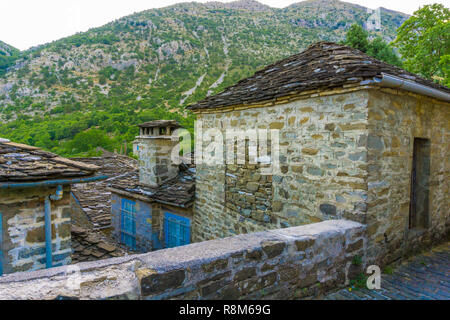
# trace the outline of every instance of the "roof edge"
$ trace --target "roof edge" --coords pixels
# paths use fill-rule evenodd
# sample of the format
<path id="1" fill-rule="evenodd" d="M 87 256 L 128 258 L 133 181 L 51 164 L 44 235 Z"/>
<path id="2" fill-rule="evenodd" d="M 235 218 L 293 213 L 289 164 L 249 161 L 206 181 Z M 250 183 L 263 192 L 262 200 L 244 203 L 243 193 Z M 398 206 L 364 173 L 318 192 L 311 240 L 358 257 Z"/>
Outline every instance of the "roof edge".
<path id="1" fill-rule="evenodd" d="M 381 86 L 396 89 L 401 89 L 418 94 L 428 96 L 434 98 L 438 100 L 442 100 L 446 102 L 450 102 L 450 94 L 441 90 L 412 81 L 395 76 L 386 73 L 382 73 L 382 78 L 373 80 Z"/>
<path id="2" fill-rule="evenodd" d="M 102 176 L 92 176 L 80 178 L 66 179 L 44 180 L 40 181 L 28 182 L 8 182 L 0 183 L 0 189 L 18 189 L 22 188 L 45 187 L 50 187 L 60 185 L 68 185 L 81 183 L 85 183 L 94 182 L 107 179 L 109 177 L 103 174 Z"/>

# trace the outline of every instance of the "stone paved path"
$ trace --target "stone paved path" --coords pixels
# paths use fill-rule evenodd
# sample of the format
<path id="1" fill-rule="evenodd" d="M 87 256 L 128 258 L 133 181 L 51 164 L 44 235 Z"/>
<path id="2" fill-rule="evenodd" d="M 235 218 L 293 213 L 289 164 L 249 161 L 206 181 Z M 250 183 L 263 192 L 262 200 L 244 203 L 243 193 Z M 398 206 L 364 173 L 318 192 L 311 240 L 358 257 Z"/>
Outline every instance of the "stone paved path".
<path id="1" fill-rule="evenodd" d="M 362 289 L 349 291 L 349 289 L 343 289 L 328 295 L 323 299 L 330 300 L 408 300 L 412 299 L 417 300 L 450 300 L 450 241 L 437 247 L 433 248 L 430 252 L 411 258 L 399 266 L 395 267 L 392 275 L 382 274 L 381 281 L 381 290 L 376 290 Z"/>

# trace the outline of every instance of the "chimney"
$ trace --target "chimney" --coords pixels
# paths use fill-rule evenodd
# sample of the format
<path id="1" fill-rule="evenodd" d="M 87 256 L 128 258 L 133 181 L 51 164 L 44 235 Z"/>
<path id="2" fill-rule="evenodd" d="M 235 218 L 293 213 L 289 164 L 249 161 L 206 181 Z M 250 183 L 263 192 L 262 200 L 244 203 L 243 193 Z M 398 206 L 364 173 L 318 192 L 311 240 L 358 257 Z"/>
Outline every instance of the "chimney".
<path id="1" fill-rule="evenodd" d="M 181 127 L 177 121 L 173 120 L 158 120 L 144 123 L 139 125 L 140 132 L 133 144 L 134 152 L 139 157 L 139 181 L 143 186 L 156 187 L 165 181 L 178 175 L 179 165 L 172 164 L 171 157 L 172 148 L 178 144 L 178 137 L 172 137 L 172 134 L 176 129 Z"/>

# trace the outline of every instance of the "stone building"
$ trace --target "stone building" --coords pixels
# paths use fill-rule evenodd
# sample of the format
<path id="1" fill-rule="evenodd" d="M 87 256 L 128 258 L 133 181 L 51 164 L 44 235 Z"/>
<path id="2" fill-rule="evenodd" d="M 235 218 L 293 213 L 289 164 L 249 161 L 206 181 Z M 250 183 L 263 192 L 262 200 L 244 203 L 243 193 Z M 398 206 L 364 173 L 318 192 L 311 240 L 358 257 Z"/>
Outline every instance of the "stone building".
<path id="1" fill-rule="evenodd" d="M 107 179 L 93 182 L 73 185 L 71 194 L 72 198 L 72 230 L 71 234 L 72 246 L 72 263 L 89 261 L 93 261 L 127 255 L 127 248 L 123 246 L 111 237 L 111 193 L 108 189 L 108 185 L 117 179 L 121 179 L 126 176 L 134 174 L 138 167 L 137 160 L 126 156 L 110 152 L 100 148 L 101 156 L 85 158 L 71 158 L 71 160 L 78 161 L 99 167 L 96 174 L 107 176 Z"/>
<path id="2" fill-rule="evenodd" d="M 196 134 L 196 145 L 204 148 L 212 141 L 203 138 L 213 132 L 224 137 L 224 160 L 235 148 L 235 141 L 227 138 L 228 131 L 238 129 L 248 133 L 248 129 L 278 130 L 266 136 L 271 151 L 278 144 L 280 152 L 266 155 L 267 161 L 250 162 L 247 147 L 245 163 L 226 162 L 210 164 L 197 161 L 195 213 L 193 227 L 193 241 L 201 241 L 238 234 L 312 223 L 330 219 L 344 219 L 353 220 L 367 225 L 367 259 L 382 264 L 395 260 L 417 247 L 448 236 L 450 221 L 449 175 L 450 165 L 450 89 L 370 57 L 355 49 L 333 43 L 321 42 L 311 46 L 305 51 L 273 64 L 217 94 L 189 107 L 201 123 L 203 134 Z M 268 166 L 275 167 L 277 161 L 280 168 L 262 174 L 260 170 Z M 261 147 L 258 143 L 258 156 L 262 156 Z"/>
<path id="3" fill-rule="evenodd" d="M 185 164 L 185 161 L 175 165 L 171 160 L 171 155 L 173 148 L 179 141 L 172 139 L 172 133 L 181 126 L 175 121 L 168 121 L 161 120 L 144 123 L 140 125 L 140 133 L 134 144 L 134 150 L 139 158 L 139 169 L 131 174 L 126 175 L 111 182 L 108 189 L 112 194 L 111 199 L 112 237 L 133 251 L 144 252 L 164 248 L 185 245 L 191 243 L 191 227 L 193 216 L 192 208 L 195 191 L 195 167 Z"/>
<path id="4" fill-rule="evenodd" d="M 9 273 L 47 268 L 70 264 L 71 260 L 71 185 L 75 183 L 84 183 L 106 178 L 95 174 L 98 167 L 80 162 L 70 160 L 32 146 L 14 143 L 4 139 L 0 139 L 0 275 Z"/>

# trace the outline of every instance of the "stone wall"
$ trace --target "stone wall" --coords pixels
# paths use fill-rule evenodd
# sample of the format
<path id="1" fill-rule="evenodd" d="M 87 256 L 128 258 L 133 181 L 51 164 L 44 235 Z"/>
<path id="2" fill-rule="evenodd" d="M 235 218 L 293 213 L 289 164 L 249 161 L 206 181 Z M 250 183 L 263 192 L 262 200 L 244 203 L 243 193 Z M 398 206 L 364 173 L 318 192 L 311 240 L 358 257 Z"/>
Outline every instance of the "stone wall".
<path id="1" fill-rule="evenodd" d="M 367 107 L 369 94 L 366 90 L 305 99 L 280 105 L 235 111 L 228 111 L 206 114 L 198 113 L 198 120 L 202 122 L 204 133 L 209 129 L 219 129 L 225 137 L 226 129 L 279 129 L 280 171 L 264 177 L 264 192 L 252 187 L 256 183 L 262 184 L 253 168 L 225 165 L 197 165 L 196 199 L 194 221 L 194 241 L 200 241 L 228 236 L 236 234 L 313 223 L 328 219 L 348 218 L 357 221 L 363 222 L 365 218 L 367 193 L 367 156 L 366 143 L 368 120 L 368 111 Z M 257 202 L 261 199 L 265 199 L 266 204 Z M 230 195 L 231 190 L 238 199 Z"/>
<path id="2" fill-rule="evenodd" d="M 15 189 L 10 189 L 0 190 L 0 211 L 3 216 L 3 258 L 4 263 L 3 268 L 4 274 L 29 270 L 35 270 L 45 268 L 45 220 L 44 199 L 49 195 L 55 194 L 56 188 L 43 188 Z M 71 244 L 71 203 L 70 188 L 65 188 L 63 197 L 60 201 L 51 201 L 52 219 L 52 243 L 53 265 L 58 266 L 70 264 Z"/>
<path id="3" fill-rule="evenodd" d="M 367 141 L 368 155 L 368 182 L 367 219 L 369 244 L 368 255 L 372 257 L 378 257 L 378 264 L 389 263 L 417 250 L 422 246 L 429 245 L 445 237 L 450 230 L 450 216 L 449 212 L 450 202 L 450 105 L 426 97 L 409 94 L 405 92 L 384 89 L 370 92 L 369 101 L 369 133 Z M 431 139 L 431 175 L 429 181 L 429 222 L 426 229 L 409 229 L 409 217 L 411 194 L 411 170 L 413 159 L 414 137 Z"/>
<path id="4" fill-rule="evenodd" d="M 178 144 L 178 140 L 172 140 L 170 136 L 161 136 L 149 137 L 139 136 L 134 143 L 135 147 L 135 153 L 139 158 L 139 181 L 143 184 L 153 187 L 157 186 L 167 179 L 175 177 L 178 173 L 178 165 L 173 165 L 171 159 L 171 152 L 174 146 Z"/>
<path id="5" fill-rule="evenodd" d="M 0 299 L 54 299 L 58 297 L 68 297 L 84 299 L 252 299 L 256 298 L 269 299 L 295 299 L 315 296 L 323 292 L 345 285 L 351 272 L 352 260 L 355 256 L 365 257 L 365 247 L 364 226 L 358 223 L 344 220 L 334 220 L 303 226 L 243 235 L 193 244 L 181 247 L 161 250 L 145 254 L 129 256 L 31 272 L 11 274 L 0 278 Z"/>

